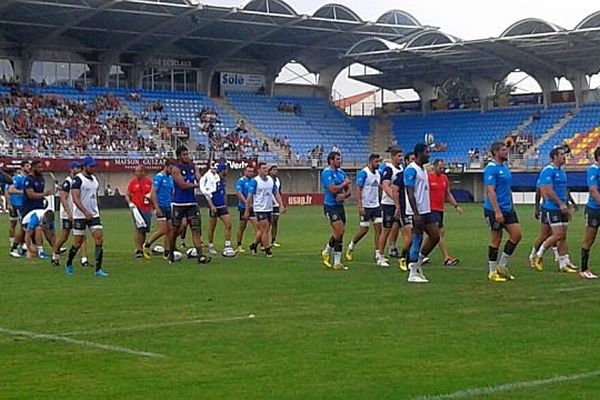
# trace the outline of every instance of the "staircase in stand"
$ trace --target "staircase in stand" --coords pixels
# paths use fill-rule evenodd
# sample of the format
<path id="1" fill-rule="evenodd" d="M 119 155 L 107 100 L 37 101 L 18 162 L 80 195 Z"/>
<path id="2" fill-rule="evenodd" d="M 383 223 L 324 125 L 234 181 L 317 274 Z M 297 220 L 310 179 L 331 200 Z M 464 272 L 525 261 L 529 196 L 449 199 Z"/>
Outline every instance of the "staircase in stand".
<path id="1" fill-rule="evenodd" d="M 277 154 L 280 160 L 286 160 L 288 156 L 287 152 L 279 147 L 268 135 L 253 124 L 248 117 L 245 116 L 232 106 L 226 98 L 213 98 L 212 100 L 216 103 L 220 110 L 227 113 L 232 117 L 235 122 L 241 119 L 245 120 L 245 124 L 248 131 L 252 137 L 259 139 L 260 142 L 265 141 L 268 143 L 270 152 Z"/>
<path id="2" fill-rule="evenodd" d="M 370 144 L 370 152 L 382 155 L 388 150 L 393 143 L 392 122 L 390 118 L 386 117 L 377 117 L 371 124 L 371 129 L 369 142 Z"/>
<path id="3" fill-rule="evenodd" d="M 561 119 L 543 134 L 531 145 L 524 155 L 525 160 L 526 159 L 534 157 L 534 152 L 542 146 L 546 142 L 549 140 L 557 133 L 570 121 L 574 118 L 577 114 L 576 110 L 571 110 Z"/>

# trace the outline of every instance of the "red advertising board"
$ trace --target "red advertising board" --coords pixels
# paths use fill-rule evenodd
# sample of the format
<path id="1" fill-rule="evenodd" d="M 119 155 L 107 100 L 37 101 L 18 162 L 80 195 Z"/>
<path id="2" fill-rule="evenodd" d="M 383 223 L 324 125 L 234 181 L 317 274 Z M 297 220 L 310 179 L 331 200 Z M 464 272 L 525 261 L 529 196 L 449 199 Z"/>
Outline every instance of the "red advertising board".
<path id="1" fill-rule="evenodd" d="M 147 170 L 154 171 L 160 170 L 164 166 L 165 158 L 128 158 L 104 159 L 96 158 L 96 172 L 115 172 L 130 171 L 134 170 L 136 166 L 143 165 Z M 65 172 L 69 170 L 69 165 L 74 159 L 41 159 L 45 170 L 56 172 Z M 242 169 L 249 164 L 255 164 L 256 160 L 248 159 L 250 160 L 227 160 L 228 167 L 233 170 L 238 169 Z M 17 158 L 0 157 L 0 162 L 4 166 L 19 165 L 23 159 Z M 196 160 L 196 164 L 202 167 L 208 165 L 208 160 Z"/>
<path id="2" fill-rule="evenodd" d="M 283 193 L 282 196 L 284 201 L 287 206 L 302 206 L 323 205 L 323 193 L 315 192 L 309 193 Z"/>

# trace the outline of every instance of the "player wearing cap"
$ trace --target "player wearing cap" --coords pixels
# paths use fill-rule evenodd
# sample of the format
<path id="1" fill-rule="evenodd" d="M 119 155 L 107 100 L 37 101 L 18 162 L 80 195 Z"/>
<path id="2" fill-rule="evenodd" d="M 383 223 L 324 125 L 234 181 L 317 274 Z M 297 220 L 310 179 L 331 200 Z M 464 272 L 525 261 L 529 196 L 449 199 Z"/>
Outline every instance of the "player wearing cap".
<path id="1" fill-rule="evenodd" d="M 375 259 L 378 266 L 385 267 L 390 267 L 380 255 L 379 242 L 382 228 L 382 213 L 379 198 L 379 193 L 381 176 L 378 170 L 380 161 L 380 154 L 370 154 L 368 160 L 368 165 L 358 172 L 356 182 L 356 199 L 359 217 L 359 228 L 347 248 L 346 257 L 348 261 L 352 261 L 354 248 L 362 238 L 368 233 L 370 225 L 373 224 L 374 232 L 374 243 Z"/>
<path id="2" fill-rule="evenodd" d="M 508 261 L 521 239 L 521 232 L 517 214 L 513 207 L 511 186 L 512 180 L 511 172 L 506 163 L 508 159 L 508 148 L 504 142 L 496 142 L 491 145 L 492 161 L 484 168 L 484 184 L 486 188 L 486 195 L 484 203 L 484 216 L 488 222 L 491 231 L 488 252 L 488 279 L 493 282 L 503 282 L 514 279 L 508 269 Z M 509 236 L 499 261 L 498 258 L 499 248 L 501 243 L 503 230 L 506 230 Z"/>
<path id="3" fill-rule="evenodd" d="M 411 248 L 409 254 L 409 273 L 408 282 L 413 283 L 427 283 L 428 281 L 422 272 L 421 268 L 424 258 L 428 256 L 439 241 L 439 227 L 431 214 L 431 210 L 429 192 L 430 190 L 428 176 L 427 172 L 424 167 L 429 161 L 429 147 L 422 143 L 416 145 L 414 149 L 415 159 L 404 171 L 404 181 L 406 193 L 406 214 L 413 217 L 413 234 Z M 429 238 L 422 247 L 423 235 L 425 231 Z"/>
<path id="4" fill-rule="evenodd" d="M 144 252 L 144 245 L 147 233 L 150 231 L 152 218 L 152 206 L 150 198 L 152 187 L 152 180 L 147 177 L 145 173 L 145 168 L 141 165 L 137 165 L 134 171 L 134 178 L 129 182 L 125 197 L 134 216 L 135 235 L 134 233 L 135 255 L 136 258 L 144 258 L 148 261 L 151 257 L 149 251 Z M 135 215 L 136 208 L 139 214 L 137 221 Z M 141 215 L 142 220 L 138 219 Z"/>
<path id="5" fill-rule="evenodd" d="M 280 247 L 280 244 L 276 241 L 278 233 L 279 220 L 280 216 L 280 206 L 274 198 L 273 217 L 271 227 L 271 245 L 274 247 Z M 281 196 L 281 181 L 278 175 L 278 168 L 275 164 L 269 168 L 269 174 L 274 181 L 277 191 Z"/>
<path id="6" fill-rule="evenodd" d="M 67 241 L 73 228 L 73 203 L 71 191 L 72 183 L 75 176 L 81 172 L 81 163 L 74 161 L 69 164 L 70 172 L 61 185 L 59 193 L 60 205 L 61 235 L 56 241 L 53 248 L 53 252 L 51 262 L 52 266 L 58 266 L 60 262 L 59 257 L 60 250 Z M 81 248 L 82 254 L 81 263 L 83 267 L 88 267 L 89 263 L 87 257 L 87 242 L 86 237 L 84 234 Z"/>
<path id="7" fill-rule="evenodd" d="M 250 247 L 253 255 L 258 255 L 258 245 L 261 244 L 264 249 L 266 257 L 272 257 L 271 247 L 271 243 L 269 239 L 272 218 L 272 214 L 274 203 L 274 198 L 280 205 L 281 212 L 285 212 L 285 207 L 279 193 L 271 176 L 268 175 L 268 168 L 265 162 L 258 163 L 258 176 L 254 178 L 250 184 L 250 188 L 247 200 L 247 204 L 251 204 L 257 219 L 257 231 L 255 241 Z M 250 209 L 246 207 L 244 218 L 249 218 Z"/>
<path id="8" fill-rule="evenodd" d="M 23 229 L 25 232 L 25 242 L 29 253 L 28 257 L 37 254 L 38 258 L 45 259 L 46 257 L 42 244 L 44 235 L 51 246 L 55 246 L 54 221 L 55 214 L 52 210 L 40 209 L 34 209 L 24 216 L 22 221 Z"/>
<path id="9" fill-rule="evenodd" d="M 341 156 L 339 152 L 331 151 L 327 157 L 328 167 L 324 168 L 321 174 L 321 180 L 322 190 L 324 194 L 324 212 L 331 226 L 331 235 L 329 240 L 321 254 L 324 266 L 336 270 L 348 270 L 348 267 L 343 265 L 341 260 L 343 249 L 343 238 L 345 230 L 346 217 L 345 213 L 344 202 L 351 194 L 350 186 L 352 182 L 341 168 Z M 331 259 L 331 255 L 332 251 L 334 255 L 334 261 L 332 266 Z"/>
<path id="10" fill-rule="evenodd" d="M 173 230 L 171 205 L 172 201 L 174 183 L 171 175 L 171 171 L 174 164 L 173 160 L 167 160 L 162 170 L 154 176 L 150 198 L 154 208 L 158 226 L 158 230 L 154 232 L 148 241 L 144 245 L 144 254 L 150 254 L 150 246 L 159 239 L 164 236 L 164 257 L 168 258 L 171 251 L 169 238 L 172 230 Z"/>
<path id="11" fill-rule="evenodd" d="M 69 251 L 65 269 L 67 275 L 74 274 L 73 261 L 77 253 L 83 244 L 87 229 L 90 230 L 95 243 L 95 268 L 94 275 L 100 277 L 107 277 L 110 275 L 102 268 L 103 258 L 103 231 L 98 204 L 98 193 L 99 183 L 94 173 L 95 161 L 92 157 L 86 156 L 82 161 L 82 171 L 74 177 L 71 186 L 71 193 L 74 206 L 73 209 L 73 244 Z"/>
<path id="12" fill-rule="evenodd" d="M 174 182 L 174 188 L 172 205 L 173 219 L 173 231 L 170 238 L 170 248 L 174 250 L 177 233 L 185 217 L 192 232 L 193 241 L 196 251 L 198 264 L 207 264 L 211 262 L 211 258 L 202 254 L 201 222 L 199 209 L 195 193 L 195 189 L 199 187 L 196 172 L 196 166 L 190 158 L 188 150 L 185 146 L 179 146 L 176 150 L 177 162 L 172 169 L 172 175 Z M 169 254 L 169 263 L 174 263 L 174 251 Z"/>
<path id="13" fill-rule="evenodd" d="M 214 245 L 214 236 L 218 218 L 224 225 L 224 238 L 225 240 L 223 254 L 230 256 L 235 255 L 235 252 L 231 246 L 231 236 L 232 226 L 231 219 L 226 202 L 226 187 L 227 165 L 223 162 L 219 162 L 214 164 L 201 178 L 200 188 L 207 201 L 209 208 L 208 250 L 210 255 L 217 255 L 218 253 Z"/>
<path id="14" fill-rule="evenodd" d="M 252 225 L 256 233 L 256 221 L 254 212 L 252 209 L 252 204 L 248 203 L 247 199 L 250 189 L 250 185 L 255 175 L 254 166 L 248 165 L 244 170 L 243 176 L 238 179 L 236 183 L 236 194 L 239 200 L 238 202 L 239 220 L 239 226 L 237 234 L 237 253 L 245 252 L 242 245 L 243 237 L 249 220 Z M 244 217 L 247 205 L 249 208 L 248 218 Z"/>

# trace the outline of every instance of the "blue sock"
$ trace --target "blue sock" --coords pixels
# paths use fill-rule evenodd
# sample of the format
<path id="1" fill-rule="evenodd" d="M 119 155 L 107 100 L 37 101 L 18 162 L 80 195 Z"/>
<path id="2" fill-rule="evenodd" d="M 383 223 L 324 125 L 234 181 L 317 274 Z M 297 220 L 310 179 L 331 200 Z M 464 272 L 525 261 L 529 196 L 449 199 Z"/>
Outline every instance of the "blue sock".
<path id="1" fill-rule="evenodd" d="M 412 242 L 409 254 L 409 261 L 412 262 L 417 262 L 419 258 L 420 250 L 423 238 L 423 234 L 422 233 L 418 234 L 413 232 L 412 237 Z"/>

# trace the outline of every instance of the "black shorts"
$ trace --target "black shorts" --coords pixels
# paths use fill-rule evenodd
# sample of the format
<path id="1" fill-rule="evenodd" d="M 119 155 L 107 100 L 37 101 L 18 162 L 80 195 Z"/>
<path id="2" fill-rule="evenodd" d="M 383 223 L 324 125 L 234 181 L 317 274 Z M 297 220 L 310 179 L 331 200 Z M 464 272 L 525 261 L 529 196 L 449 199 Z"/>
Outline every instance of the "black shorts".
<path id="1" fill-rule="evenodd" d="M 415 221 L 414 216 L 409 216 L 411 220 L 412 225 L 416 228 L 422 228 L 428 225 L 434 224 L 438 223 L 437 219 L 433 216 L 432 212 L 428 212 L 430 213 L 420 214 L 421 218 L 421 223 L 416 225 Z"/>
<path id="2" fill-rule="evenodd" d="M 188 224 L 192 230 L 200 230 L 201 226 L 200 214 L 199 209 L 197 205 L 187 205 L 183 206 L 177 205 L 172 205 L 172 209 L 173 227 L 180 227 L 184 218 L 187 220 Z"/>
<path id="3" fill-rule="evenodd" d="M 209 209 L 209 216 L 212 218 L 216 218 L 221 217 L 227 215 L 229 215 L 229 212 L 227 207 L 218 207 L 214 213 L 213 212 L 213 211 Z"/>
<path id="4" fill-rule="evenodd" d="M 244 218 L 245 210 L 245 208 L 239 208 L 238 206 L 239 214 L 239 220 L 241 221 L 245 221 L 248 220 Z M 256 218 L 256 216 L 252 208 L 250 208 L 249 213 L 249 218 L 251 219 Z"/>
<path id="5" fill-rule="evenodd" d="M 596 209 L 586 206 L 585 213 L 585 218 L 586 226 L 592 228 L 596 228 L 600 227 L 600 209 Z"/>
<path id="6" fill-rule="evenodd" d="M 343 205 L 328 206 L 326 204 L 324 207 L 324 212 L 330 223 L 335 223 L 333 222 L 342 221 L 345 225 L 346 221 L 346 218 L 345 209 Z"/>
<path id="7" fill-rule="evenodd" d="M 9 214 L 9 220 L 13 221 L 17 221 L 21 219 L 22 217 L 20 211 L 21 210 L 17 207 L 14 206 L 10 209 Z"/>
<path id="8" fill-rule="evenodd" d="M 172 211 L 171 206 L 166 207 L 164 206 L 160 206 L 160 209 L 162 216 L 163 217 L 159 218 L 157 216 L 157 220 L 168 220 L 166 221 L 172 220 Z"/>
<path id="9" fill-rule="evenodd" d="M 72 221 L 68 219 L 61 219 L 61 224 L 62 230 L 71 231 L 73 228 L 73 221 Z"/>
<path id="10" fill-rule="evenodd" d="M 569 223 L 569 216 L 563 213 L 559 210 L 552 210 L 542 209 L 541 214 L 541 223 L 547 225 L 561 225 Z"/>
<path id="11" fill-rule="evenodd" d="M 383 227 L 387 229 L 391 229 L 394 223 L 398 223 L 402 228 L 406 226 L 412 226 L 412 218 L 404 213 L 402 213 L 398 219 L 394 217 L 396 207 L 393 205 L 382 205 Z"/>
<path id="12" fill-rule="evenodd" d="M 275 217 L 280 215 L 280 207 L 273 207 L 272 215 Z"/>
<path id="13" fill-rule="evenodd" d="M 444 224 L 444 213 L 445 212 L 441 211 L 432 210 L 431 213 L 433 219 L 437 222 L 439 227 L 442 228 L 443 228 Z"/>
<path id="14" fill-rule="evenodd" d="M 265 220 L 272 221 L 272 212 L 258 212 L 258 211 L 254 214 L 256 214 L 256 219 L 259 221 Z"/>
<path id="15" fill-rule="evenodd" d="M 377 207 L 373 208 L 365 208 L 365 214 L 360 216 L 360 227 L 369 227 L 370 223 L 379 224 L 383 223 L 382 212 L 381 207 Z"/>
<path id="16" fill-rule="evenodd" d="M 396 218 L 394 216 L 396 208 L 395 205 L 387 205 L 383 204 L 385 205 L 381 205 L 383 222 L 383 227 L 387 229 L 391 229 L 394 223 L 395 222 L 400 224 L 400 221 Z"/>
<path id="17" fill-rule="evenodd" d="M 102 225 L 101 221 L 99 217 L 95 217 L 90 220 L 84 219 L 74 219 L 73 224 L 73 236 L 84 236 L 86 233 L 86 231 L 89 227 L 89 231 L 102 230 Z"/>
<path id="18" fill-rule="evenodd" d="M 489 210 L 484 208 L 484 216 L 487 221 L 489 226 L 492 231 L 500 231 L 506 226 L 519 223 L 518 217 L 515 210 L 511 209 L 510 211 L 505 212 L 503 211 L 502 213 L 504 217 L 504 223 L 500 223 L 496 222 L 495 215 L 494 211 Z"/>

